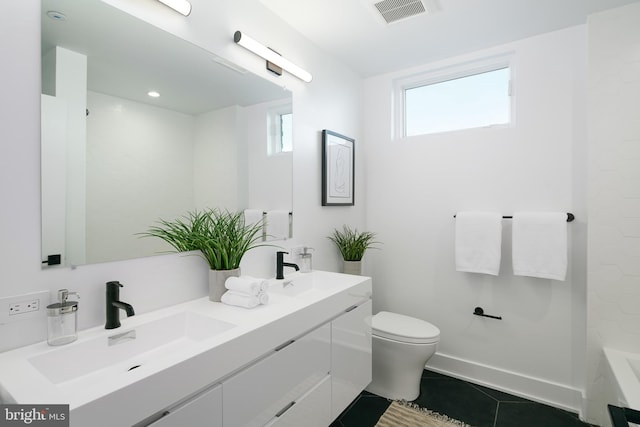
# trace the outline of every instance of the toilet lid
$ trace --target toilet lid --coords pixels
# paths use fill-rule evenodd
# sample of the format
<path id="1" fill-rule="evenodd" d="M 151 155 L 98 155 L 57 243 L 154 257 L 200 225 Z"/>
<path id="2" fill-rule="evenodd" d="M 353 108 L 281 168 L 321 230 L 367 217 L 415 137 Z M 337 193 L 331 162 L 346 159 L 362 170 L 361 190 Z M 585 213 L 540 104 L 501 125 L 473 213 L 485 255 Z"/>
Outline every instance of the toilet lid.
<path id="1" fill-rule="evenodd" d="M 381 311 L 372 317 L 372 323 L 373 335 L 398 341 L 410 343 L 433 343 L 439 341 L 440 330 L 435 326 L 423 320 L 391 312 Z"/>

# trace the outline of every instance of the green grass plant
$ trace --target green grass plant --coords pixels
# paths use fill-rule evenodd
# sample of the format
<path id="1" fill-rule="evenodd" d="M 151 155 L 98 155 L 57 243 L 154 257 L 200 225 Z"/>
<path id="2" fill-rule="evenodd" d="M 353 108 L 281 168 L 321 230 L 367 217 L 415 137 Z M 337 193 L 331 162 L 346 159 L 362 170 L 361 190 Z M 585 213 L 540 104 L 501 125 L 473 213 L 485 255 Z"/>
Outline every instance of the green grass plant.
<path id="1" fill-rule="evenodd" d="M 160 219 L 157 226 L 152 226 L 145 232 L 139 234 L 145 237 L 154 237 L 162 239 L 174 248 L 176 252 L 199 251 L 212 270 L 230 270 L 238 268 L 242 258 L 246 252 L 263 244 L 258 243 L 261 238 L 262 223 L 245 225 L 242 212 L 232 212 L 215 209 L 193 210 L 182 217 L 171 221 Z"/>
<path id="2" fill-rule="evenodd" d="M 347 261 L 360 261 L 367 249 L 375 247 L 379 242 L 375 241 L 376 234 L 368 231 L 358 232 L 357 229 L 352 229 L 348 226 L 344 225 L 342 230 L 335 229 L 332 235 L 327 237 L 336 244 L 341 253 L 344 260 Z"/>

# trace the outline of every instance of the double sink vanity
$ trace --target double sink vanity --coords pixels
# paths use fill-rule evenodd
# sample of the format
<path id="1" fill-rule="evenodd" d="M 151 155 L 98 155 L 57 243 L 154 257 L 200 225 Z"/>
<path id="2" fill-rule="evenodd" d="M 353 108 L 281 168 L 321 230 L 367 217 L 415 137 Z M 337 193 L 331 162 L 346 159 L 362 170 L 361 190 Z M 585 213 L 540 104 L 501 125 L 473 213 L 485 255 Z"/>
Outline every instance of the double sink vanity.
<path id="1" fill-rule="evenodd" d="M 124 319 L 120 328 L 108 330 L 98 327 L 81 331 L 77 341 L 61 347 L 51 347 L 44 342 L 0 354 L 0 402 L 27 404 L 70 404 L 70 426 L 152 426 L 156 427 L 198 425 L 231 427 L 246 426 L 328 426 L 371 381 L 371 278 L 319 271 L 308 273 L 295 273 L 282 280 L 272 280 L 270 284 L 270 303 L 253 309 L 248 309 L 211 302 L 207 297 Z"/>
<path id="2" fill-rule="evenodd" d="M 259 155 L 268 137 L 266 122 L 293 116 L 292 93 L 276 83 L 248 72 L 238 73 L 233 63 L 101 0 L 65 1 L 41 0 L 42 111 L 43 185 L 42 222 L 42 259 L 71 266 L 139 258 L 167 250 L 158 239 L 158 248 L 139 238 L 140 226 L 194 208 L 187 194 L 235 212 L 231 201 L 248 199 L 251 193 L 269 195 L 268 205 L 292 211 L 292 152 L 266 157 Z M 81 331 L 77 341 L 55 348 L 43 342 L 0 354 L 0 403 L 70 405 L 70 426 L 290 426 L 328 426 L 371 381 L 371 280 L 366 277 L 317 271 L 287 275 L 285 280 L 271 280 L 269 303 L 249 310 L 209 301 L 207 297 L 119 320 L 122 325 L 113 329 L 98 327 Z M 192 183 L 226 180 L 228 169 L 258 172 L 226 184 L 227 193 L 214 200 L 207 188 Z M 150 72 L 168 89 L 161 98 L 150 100 L 146 94 Z M 227 135 L 246 155 L 225 157 L 226 150 L 212 135 Z M 154 145 L 154 166 L 146 169 L 148 153 L 142 149 L 139 161 L 129 148 L 132 137 L 136 146 Z M 171 185 L 157 185 L 167 179 L 162 163 L 169 165 L 181 179 L 172 179 Z M 58 159 L 93 159 L 89 162 L 60 164 Z M 68 135 L 86 135 L 86 139 L 66 143 Z M 144 207 L 136 208 L 140 191 L 145 191 Z M 69 82 L 70 88 L 55 88 L 58 81 Z M 63 26 L 54 17 L 69 16 Z M 140 140 L 142 135 L 153 135 L 153 141 Z M 123 108 L 132 114 L 110 114 Z M 149 41 L 163 49 L 147 49 Z M 156 70 L 172 70 L 162 77 Z M 99 196 L 112 193 L 115 199 Z M 151 199 L 161 202 L 150 207 Z"/>

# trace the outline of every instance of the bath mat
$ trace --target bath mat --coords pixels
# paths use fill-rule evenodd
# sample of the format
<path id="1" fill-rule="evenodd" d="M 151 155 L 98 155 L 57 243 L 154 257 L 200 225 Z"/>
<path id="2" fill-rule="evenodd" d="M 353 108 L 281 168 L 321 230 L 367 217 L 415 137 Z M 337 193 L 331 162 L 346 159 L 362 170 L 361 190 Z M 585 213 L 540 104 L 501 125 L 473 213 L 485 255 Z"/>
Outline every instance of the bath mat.
<path id="1" fill-rule="evenodd" d="M 394 401 L 388 408 L 378 421 L 375 427 L 472 427 L 467 424 L 436 413 L 425 408 L 421 408 L 414 404 Z"/>

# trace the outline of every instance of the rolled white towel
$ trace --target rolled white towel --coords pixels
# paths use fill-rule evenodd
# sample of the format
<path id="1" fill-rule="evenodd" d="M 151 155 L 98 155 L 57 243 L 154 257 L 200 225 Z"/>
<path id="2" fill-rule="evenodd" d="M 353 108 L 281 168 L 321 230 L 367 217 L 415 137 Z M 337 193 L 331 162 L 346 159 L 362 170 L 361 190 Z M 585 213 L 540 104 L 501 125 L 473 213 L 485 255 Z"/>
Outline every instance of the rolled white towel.
<path id="1" fill-rule="evenodd" d="M 259 303 L 263 305 L 268 304 L 269 300 L 269 296 L 267 292 L 261 291 L 257 296 Z"/>
<path id="2" fill-rule="evenodd" d="M 260 288 L 261 292 L 265 292 L 266 293 L 269 288 L 269 281 L 267 280 L 262 280 L 260 284 Z"/>
<path id="3" fill-rule="evenodd" d="M 229 290 L 223 294 L 221 298 L 221 302 L 228 305 L 237 306 L 247 308 L 253 308 L 259 305 L 260 302 L 257 296 L 254 296 Z"/>
<path id="4" fill-rule="evenodd" d="M 229 277 L 225 282 L 225 287 L 229 290 L 231 290 L 253 296 L 257 295 L 268 288 L 268 281 L 248 276 L 242 276 L 240 277 Z"/>

